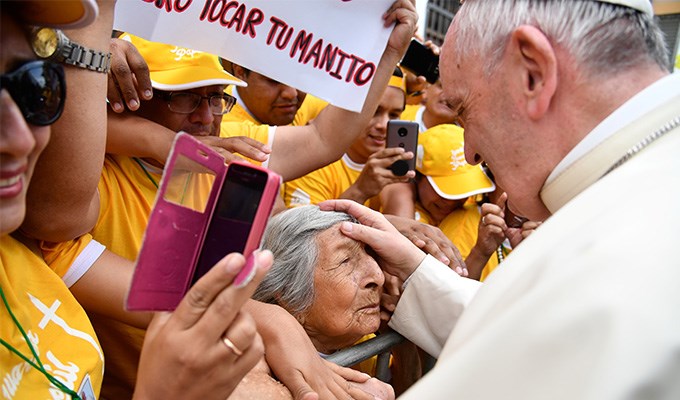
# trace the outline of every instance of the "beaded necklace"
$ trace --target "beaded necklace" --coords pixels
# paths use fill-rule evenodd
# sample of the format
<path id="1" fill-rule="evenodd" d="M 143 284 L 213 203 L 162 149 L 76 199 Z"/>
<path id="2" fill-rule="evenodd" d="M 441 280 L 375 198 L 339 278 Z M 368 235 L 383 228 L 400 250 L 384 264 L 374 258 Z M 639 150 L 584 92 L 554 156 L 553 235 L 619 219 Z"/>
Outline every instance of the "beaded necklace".
<path id="1" fill-rule="evenodd" d="M 503 262 L 504 258 L 503 249 L 503 245 L 501 244 L 496 250 L 497 259 L 499 264 Z"/>

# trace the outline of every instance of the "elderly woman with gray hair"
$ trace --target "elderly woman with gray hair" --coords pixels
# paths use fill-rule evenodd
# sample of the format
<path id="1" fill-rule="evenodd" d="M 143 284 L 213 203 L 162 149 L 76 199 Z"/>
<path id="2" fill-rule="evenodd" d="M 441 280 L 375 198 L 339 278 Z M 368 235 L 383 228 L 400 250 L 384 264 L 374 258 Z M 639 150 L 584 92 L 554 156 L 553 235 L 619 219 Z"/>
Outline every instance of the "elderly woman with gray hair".
<path id="1" fill-rule="evenodd" d="M 322 211 L 315 205 L 291 208 L 276 215 L 269 222 L 263 241 L 262 247 L 272 251 L 274 255 L 274 264 L 253 295 L 253 299 L 279 305 L 289 312 L 300 322 L 318 351 L 323 354 L 329 354 L 352 345 L 367 335 L 375 333 L 381 326 L 380 303 L 385 276 L 375 260 L 363 243 L 350 239 L 340 231 L 339 226 L 343 221 L 358 222 L 351 216 L 343 212 Z M 405 357 L 414 358 L 415 347 L 409 344 L 401 347 L 394 355 L 393 366 L 393 381 L 399 393 L 417 379 L 419 368 L 417 362 L 407 368 L 403 367 Z"/>

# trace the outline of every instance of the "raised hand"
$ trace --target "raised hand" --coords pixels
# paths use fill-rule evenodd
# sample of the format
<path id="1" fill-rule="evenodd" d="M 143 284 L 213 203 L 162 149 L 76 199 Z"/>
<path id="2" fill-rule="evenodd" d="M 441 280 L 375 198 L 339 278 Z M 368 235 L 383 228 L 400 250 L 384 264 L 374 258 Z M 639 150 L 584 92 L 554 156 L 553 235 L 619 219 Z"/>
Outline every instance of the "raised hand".
<path id="1" fill-rule="evenodd" d="M 262 358 L 264 347 L 251 316 L 240 309 L 271 267 L 273 260 L 271 252 L 262 251 L 253 254 L 251 261 L 256 264 L 256 273 L 252 281 L 243 287 L 235 287 L 231 282 L 246 262 L 242 255 L 233 253 L 221 260 L 191 288 L 175 311 L 171 313 L 157 313 L 147 331 L 140 361 L 134 399 L 188 399 L 226 399 L 242 378 Z"/>

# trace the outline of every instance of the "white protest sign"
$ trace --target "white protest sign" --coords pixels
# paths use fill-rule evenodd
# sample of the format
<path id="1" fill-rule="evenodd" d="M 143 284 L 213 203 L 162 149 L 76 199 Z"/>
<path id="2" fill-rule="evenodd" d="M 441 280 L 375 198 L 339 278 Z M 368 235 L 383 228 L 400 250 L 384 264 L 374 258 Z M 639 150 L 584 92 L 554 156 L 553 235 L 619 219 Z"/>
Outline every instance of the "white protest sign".
<path id="1" fill-rule="evenodd" d="M 126 0 L 118 0 L 116 7 L 114 28 L 151 40 L 215 54 L 298 89 L 315 95 L 337 106 L 357 112 L 361 110 L 380 59 L 385 48 L 392 27 L 385 28 L 382 16 L 394 0 Z"/>

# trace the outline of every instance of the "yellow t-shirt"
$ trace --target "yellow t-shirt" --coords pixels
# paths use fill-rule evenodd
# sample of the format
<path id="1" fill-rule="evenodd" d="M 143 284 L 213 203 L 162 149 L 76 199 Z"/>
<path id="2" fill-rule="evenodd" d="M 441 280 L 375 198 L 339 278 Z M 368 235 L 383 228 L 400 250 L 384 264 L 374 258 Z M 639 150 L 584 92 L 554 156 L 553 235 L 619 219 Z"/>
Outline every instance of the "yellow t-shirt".
<path id="1" fill-rule="evenodd" d="M 468 202 L 460 209 L 454 211 L 447 216 L 440 222 L 439 227 L 442 231 L 456 246 L 464 260 L 469 255 L 477 240 L 478 234 L 478 228 L 481 217 L 478 207 L 475 203 Z M 483 281 L 498 265 L 498 260 L 494 252 L 489 259 L 482 271 L 480 281 Z"/>
<path id="2" fill-rule="evenodd" d="M 47 265 L 59 275 L 66 286 L 70 288 L 74 284 L 87 272 L 104 251 L 105 247 L 98 242 L 94 240 L 90 234 L 86 234 L 76 239 L 69 241 L 57 243 L 43 242 L 39 243 L 43 258 Z"/>
<path id="3" fill-rule="evenodd" d="M 99 396 L 104 366 L 104 356 L 92 326 L 85 312 L 72 295 L 58 274 L 39 257 L 18 241 L 10 236 L 0 237 L 0 285 L 10 309 L 30 339 L 41 361 L 48 372 L 67 386 L 77 392 L 88 385 L 93 395 Z M 46 377 L 4 346 L 0 346 L 0 378 L 4 398 L 30 399 L 61 398 L 62 392 L 51 386 Z M 12 320 L 4 304 L 0 304 L 0 337 L 28 358 L 34 359 L 24 338 Z M 73 261 L 71 257 L 63 257 L 53 267 L 64 272 Z"/>
<path id="4" fill-rule="evenodd" d="M 407 104 L 404 111 L 402 112 L 401 117 L 402 120 L 412 121 L 416 121 L 416 116 L 419 109 L 424 106 L 418 104 Z"/>
<path id="5" fill-rule="evenodd" d="M 377 355 L 365 360 L 351 367 L 354 369 L 367 374 L 373 377 L 377 376 L 376 375 L 377 363 Z M 363 337 L 358 341 L 354 344 L 358 344 L 374 338 L 377 336 L 374 334 L 368 334 Z"/>
<path id="6" fill-rule="evenodd" d="M 317 117 L 318 115 L 329 103 L 308 93 L 302 105 L 296 114 L 292 125 L 297 126 L 302 126 L 307 124 L 313 119 Z"/>
<path id="7" fill-rule="evenodd" d="M 229 137 L 242 136 L 250 138 L 266 144 L 272 149 L 275 133 L 275 126 L 259 125 L 254 122 L 248 120 L 242 121 L 236 121 L 223 119 L 221 124 L 220 137 Z M 255 165 L 261 165 L 266 168 L 267 167 L 266 163 L 262 163 L 251 159 L 246 159 Z"/>
<path id="8" fill-rule="evenodd" d="M 97 222 L 91 233 L 96 240 L 118 255 L 134 261 L 140 249 L 144 233 L 155 201 L 157 190 L 156 185 L 160 184 L 161 170 L 144 163 L 144 170 L 133 158 L 121 156 L 107 155 L 98 187 L 100 202 L 100 214 Z M 106 355 L 107 366 L 101 395 L 106 398 L 116 399 L 131 398 L 134 388 L 138 363 L 145 331 L 92 313 L 90 316 Z M 179 178 L 186 191 L 185 201 L 195 207 L 194 203 L 202 204 L 208 196 L 212 182 L 208 176 L 203 175 L 187 180 L 185 175 Z"/>
<path id="9" fill-rule="evenodd" d="M 416 202 L 415 205 L 415 220 L 429 225 L 435 225 L 433 220 L 429 213 L 424 209 L 420 203 L 421 202 Z"/>
<path id="10" fill-rule="evenodd" d="M 317 204 L 326 200 L 339 198 L 341 194 L 347 190 L 358 178 L 362 170 L 364 165 L 353 162 L 346 153 L 341 159 L 322 168 L 316 170 L 300 178 L 284 183 L 284 202 L 288 208 L 302 205 Z M 365 203 L 365 205 L 375 210 L 380 210 L 380 203 L 379 196 L 374 196 Z"/>

